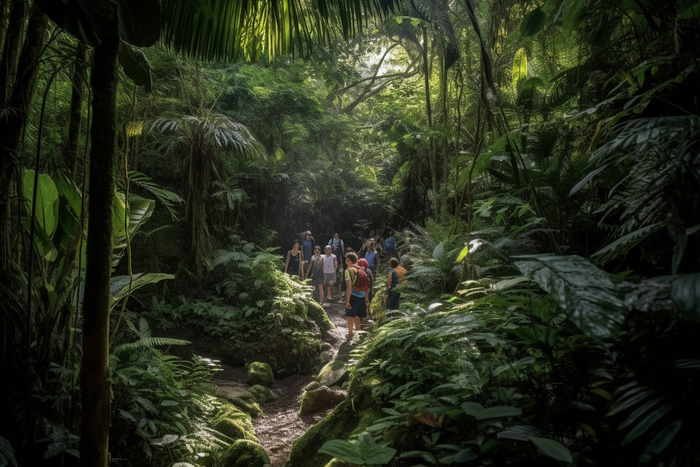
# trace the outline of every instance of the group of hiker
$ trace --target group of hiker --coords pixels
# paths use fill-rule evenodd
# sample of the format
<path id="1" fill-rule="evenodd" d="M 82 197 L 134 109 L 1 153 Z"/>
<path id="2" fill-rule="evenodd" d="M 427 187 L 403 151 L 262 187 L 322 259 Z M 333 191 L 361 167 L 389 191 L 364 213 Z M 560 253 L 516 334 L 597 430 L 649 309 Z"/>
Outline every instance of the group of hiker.
<path id="1" fill-rule="evenodd" d="M 330 301 L 336 299 L 338 303 L 345 303 L 345 312 L 348 322 L 348 338 L 353 338 L 353 329 L 361 330 L 361 319 L 368 317 L 369 307 L 374 295 L 374 283 L 383 253 L 385 257 L 390 257 L 387 278 L 387 292 L 385 296 L 384 306 L 390 310 L 399 308 L 400 293 L 396 290 L 407 270 L 400 266 L 398 259 L 394 257 L 396 244 L 393 237 L 384 239 L 371 229 L 368 237 L 357 252 L 353 249 L 346 246 L 337 232 L 323 247 L 317 244 L 310 231 L 306 231 L 302 242 L 295 240 L 291 250 L 287 251 L 284 273 L 299 276 L 302 280 L 309 279 L 312 286 L 318 289 L 319 303 L 326 307 Z M 334 297 L 333 290 L 337 283 L 337 292 Z"/>

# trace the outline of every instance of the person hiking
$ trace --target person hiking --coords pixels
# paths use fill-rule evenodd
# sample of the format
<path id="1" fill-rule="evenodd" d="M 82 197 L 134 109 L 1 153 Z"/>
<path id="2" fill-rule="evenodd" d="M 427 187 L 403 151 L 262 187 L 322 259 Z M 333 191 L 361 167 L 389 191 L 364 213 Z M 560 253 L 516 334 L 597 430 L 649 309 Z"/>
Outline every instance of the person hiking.
<path id="1" fill-rule="evenodd" d="M 332 297 L 332 292 L 333 284 L 335 283 L 336 271 L 338 267 L 338 262 L 336 256 L 332 253 L 332 249 L 330 245 L 325 245 L 325 253 L 322 257 L 323 264 L 324 282 L 324 286 L 327 287 L 327 295 L 329 301 Z"/>
<path id="2" fill-rule="evenodd" d="M 315 240 L 310 231 L 307 230 L 304 236 L 302 254 L 302 260 L 306 265 L 311 257 L 315 244 Z"/>
<path id="3" fill-rule="evenodd" d="M 353 287 L 358 283 L 360 274 L 356 265 L 358 258 L 355 253 L 347 253 L 345 260 L 347 267 L 345 272 L 346 294 L 345 310 L 348 326 L 348 331 L 347 338 L 352 340 L 353 334 L 353 325 L 356 331 L 361 331 L 362 327 L 360 319 L 367 317 L 367 310 L 369 303 L 366 290 L 360 290 Z"/>
<path id="4" fill-rule="evenodd" d="M 368 302 L 370 305 L 374 297 L 374 287 L 375 277 L 370 268 L 367 260 L 363 258 L 357 261 L 357 266 L 365 269 L 366 273 L 369 278 L 369 288 L 367 292 L 368 294 Z M 371 310 L 369 307 L 367 311 L 368 313 L 368 317 L 371 317 Z"/>
<path id="5" fill-rule="evenodd" d="M 321 254 L 321 250 L 320 246 L 314 246 L 314 254 L 310 259 L 307 271 L 306 276 L 311 278 L 311 285 L 315 287 L 318 286 L 319 298 L 319 304 L 323 307 L 324 295 L 323 287 L 325 279 L 323 271 L 323 257 Z"/>
<path id="6" fill-rule="evenodd" d="M 385 299 L 385 307 L 389 310 L 395 310 L 399 308 L 400 293 L 396 289 L 399 284 L 399 278 L 397 270 L 399 266 L 399 260 L 396 258 L 392 258 L 389 262 L 390 269 L 387 278 L 387 295 Z"/>
<path id="7" fill-rule="evenodd" d="M 284 272 L 285 273 L 293 276 L 296 275 L 300 277 L 303 281 L 304 273 L 302 265 L 302 254 L 299 248 L 299 240 L 294 240 L 292 249 L 288 251 L 286 261 Z"/>
<path id="8" fill-rule="evenodd" d="M 330 245 L 332 249 L 332 252 L 336 257 L 339 266 L 336 270 L 336 281 L 338 285 L 338 296 L 340 297 L 342 293 L 342 286 L 343 280 L 342 275 L 344 271 L 344 260 L 345 252 L 344 243 L 342 239 L 340 239 L 339 234 L 336 232 L 333 237 L 329 240 L 328 245 Z"/>
<path id="9" fill-rule="evenodd" d="M 375 248 L 374 241 L 369 239 L 367 245 L 367 250 L 363 257 L 369 264 L 369 268 L 375 276 L 379 263 L 379 256 Z"/>

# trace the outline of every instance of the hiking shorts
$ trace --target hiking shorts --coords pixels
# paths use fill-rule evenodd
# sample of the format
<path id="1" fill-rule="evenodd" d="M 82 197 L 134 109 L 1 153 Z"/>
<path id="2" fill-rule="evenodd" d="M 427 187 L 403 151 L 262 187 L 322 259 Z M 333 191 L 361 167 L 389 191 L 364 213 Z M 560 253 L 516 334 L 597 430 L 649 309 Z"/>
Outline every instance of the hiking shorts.
<path id="1" fill-rule="evenodd" d="M 335 282 L 336 273 L 334 272 L 330 273 L 325 273 L 325 285 L 333 285 Z"/>
<path id="2" fill-rule="evenodd" d="M 347 318 L 353 318 L 357 317 L 362 318 L 367 318 L 367 307 L 365 301 L 365 297 L 358 297 L 354 295 L 350 295 L 350 303 L 351 309 L 345 308 L 345 314 Z"/>

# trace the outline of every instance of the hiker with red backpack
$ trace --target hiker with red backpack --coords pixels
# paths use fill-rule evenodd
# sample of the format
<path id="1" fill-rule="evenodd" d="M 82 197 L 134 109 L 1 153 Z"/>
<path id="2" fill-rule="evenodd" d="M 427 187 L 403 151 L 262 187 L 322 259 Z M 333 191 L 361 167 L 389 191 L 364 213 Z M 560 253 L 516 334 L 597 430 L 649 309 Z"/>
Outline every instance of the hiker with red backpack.
<path id="1" fill-rule="evenodd" d="M 356 331 L 361 331 L 361 323 L 360 319 L 366 317 L 369 304 L 369 296 L 370 281 L 365 269 L 357 266 L 358 256 L 354 253 L 347 253 L 345 260 L 347 267 L 345 272 L 346 296 L 345 310 L 348 324 L 348 331 L 347 338 L 352 340 L 353 334 L 353 324 Z"/>

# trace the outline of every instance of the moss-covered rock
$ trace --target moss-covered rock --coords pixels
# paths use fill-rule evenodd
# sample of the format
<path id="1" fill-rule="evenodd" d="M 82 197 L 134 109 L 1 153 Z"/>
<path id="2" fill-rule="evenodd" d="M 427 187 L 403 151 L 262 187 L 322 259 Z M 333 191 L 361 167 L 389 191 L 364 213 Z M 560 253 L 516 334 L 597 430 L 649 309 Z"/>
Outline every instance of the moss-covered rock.
<path id="1" fill-rule="evenodd" d="M 369 397 L 364 397 L 353 400 L 347 399 L 341 403 L 327 416 L 317 424 L 309 429 L 306 433 L 295 442 L 291 451 L 289 460 L 284 467 L 323 467 L 332 460 L 331 456 L 324 454 L 319 454 L 318 451 L 326 441 L 334 439 L 348 439 L 353 435 L 359 434 L 383 415 Z"/>
<path id="2" fill-rule="evenodd" d="M 324 335 L 331 329 L 335 327 L 328 317 L 324 308 L 314 301 L 309 301 L 307 308 L 307 314 L 310 319 L 316 323 L 321 331 Z"/>
<path id="3" fill-rule="evenodd" d="M 263 412 L 259 405 L 254 399 L 247 400 L 240 397 L 229 400 L 231 403 L 244 412 L 248 414 L 253 417 L 256 417 L 262 414 Z"/>
<path id="4" fill-rule="evenodd" d="M 321 387 L 321 384 L 319 382 L 313 381 L 307 385 L 304 389 L 306 391 L 311 391 L 320 387 Z"/>
<path id="5" fill-rule="evenodd" d="M 264 403 L 270 402 L 276 399 L 276 397 L 269 388 L 261 385 L 252 385 L 248 390 L 248 392 L 257 402 Z"/>
<path id="6" fill-rule="evenodd" d="M 218 466 L 223 467 L 262 467 L 270 463 L 269 457 L 262 446 L 252 441 L 246 440 L 238 440 L 222 453 Z"/>
<path id="7" fill-rule="evenodd" d="M 254 362 L 249 365 L 247 369 L 248 373 L 248 382 L 252 385 L 256 385 L 271 386 L 274 381 L 274 377 L 272 369 L 268 364 L 260 362 Z"/>
<path id="8" fill-rule="evenodd" d="M 242 419 L 227 418 L 219 421 L 214 425 L 214 429 L 223 435 L 233 440 L 244 439 L 255 441 L 257 441 L 252 424 L 247 427 Z"/>
<path id="9" fill-rule="evenodd" d="M 319 383 L 326 386 L 342 385 L 347 379 L 347 370 L 343 361 L 335 360 L 325 365 L 320 371 L 316 378 Z"/>
<path id="10" fill-rule="evenodd" d="M 345 399 L 345 394 L 340 391 L 335 391 L 325 386 L 320 386 L 320 387 L 304 392 L 302 398 L 299 413 L 301 415 L 306 415 L 330 409 L 334 407 Z"/>

